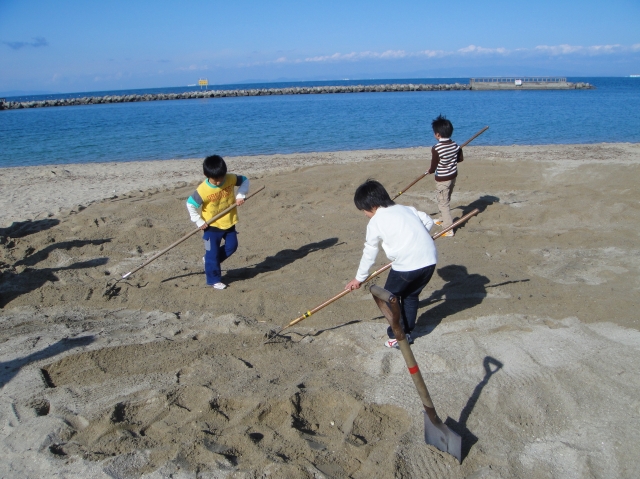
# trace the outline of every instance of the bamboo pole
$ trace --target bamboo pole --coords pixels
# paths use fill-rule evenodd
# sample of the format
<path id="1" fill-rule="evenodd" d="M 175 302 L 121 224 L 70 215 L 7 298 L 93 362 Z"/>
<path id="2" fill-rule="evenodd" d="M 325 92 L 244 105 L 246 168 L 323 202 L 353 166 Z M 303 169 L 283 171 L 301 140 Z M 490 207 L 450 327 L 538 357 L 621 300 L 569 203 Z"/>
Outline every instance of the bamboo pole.
<path id="1" fill-rule="evenodd" d="M 400 196 L 404 193 L 415 184 L 425 177 L 429 175 L 428 171 L 423 174 L 419 176 L 395 196 L 391 199 L 394 200 Z M 479 131 L 469 139 L 458 148 L 463 148 L 489 128 L 489 126 L 485 126 L 484 128 Z"/>
<path id="2" fill-rule="evenodd" d="M 343 291 L 312 309 L 306 312 L 292 321 L 286 326 L 280 330 L 277 334 L 279 334 L 286 329 L 300 322 L 351 292 L 351 290 L 343 290 Z M 477 208 L 465 215 L 448 227 L 436 234 L 432 236 L 433 241 L 447 232 L 462 224 L 481 211 Z M 366 283 L 391 267 L 393 263 L 389 263 L 370 274 L 362 283 L 362 284 Z"/>

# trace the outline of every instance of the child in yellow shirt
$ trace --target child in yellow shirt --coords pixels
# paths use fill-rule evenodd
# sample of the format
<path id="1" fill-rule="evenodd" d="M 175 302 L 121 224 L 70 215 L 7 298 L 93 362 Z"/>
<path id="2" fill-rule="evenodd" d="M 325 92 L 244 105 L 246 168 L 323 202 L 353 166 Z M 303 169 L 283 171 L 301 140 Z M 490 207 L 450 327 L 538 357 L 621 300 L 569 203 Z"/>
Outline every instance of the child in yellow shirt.
<path id="1" fill-rule="evenodd" d="M 238 206 L 244 203 L 244 199 L 249 190 L 249 180 L 244 176 L 227 173 L 227 167 L 222 157 L 218 155 L 213 155 L 205 158 L 203 165 L 203 171 L 206 178 L 188 199 L 186 205 L 192 221 L 204 231 L 203 238 L 205 246 L 205 254 L 204 258 L 206 279 L 207 285 L 220 290 L 224 289 L 228 286 L 222 282 L 221 273 L 221 263 L 229 257 L 237 250 L 238 244 L 235 225 L 238 221 L 237 209 L 235 208 L 225 215 L 209 225 L 206 223 L 217 214 L 235 203 Z M 239 188 L 234 196 L 235 187 Z"/>

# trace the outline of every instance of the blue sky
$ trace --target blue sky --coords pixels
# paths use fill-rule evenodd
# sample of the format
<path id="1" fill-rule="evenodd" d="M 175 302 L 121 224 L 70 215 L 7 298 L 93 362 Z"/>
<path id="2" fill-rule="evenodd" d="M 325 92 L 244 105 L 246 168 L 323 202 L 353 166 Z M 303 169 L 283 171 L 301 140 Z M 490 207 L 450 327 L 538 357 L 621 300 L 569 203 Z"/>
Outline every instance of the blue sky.
<path id="1" fill-rule="evenodd" d="M 150 1 L 0 0 L 0 93 L 15 91 L 71 92 L 188 85 L 205 76 L 213 84 L 255 81 L 532 75 L 621 76 L 640 72 L 640 0 L 494 1 L 362 1 L 358 0 L 256 1 Z"/>

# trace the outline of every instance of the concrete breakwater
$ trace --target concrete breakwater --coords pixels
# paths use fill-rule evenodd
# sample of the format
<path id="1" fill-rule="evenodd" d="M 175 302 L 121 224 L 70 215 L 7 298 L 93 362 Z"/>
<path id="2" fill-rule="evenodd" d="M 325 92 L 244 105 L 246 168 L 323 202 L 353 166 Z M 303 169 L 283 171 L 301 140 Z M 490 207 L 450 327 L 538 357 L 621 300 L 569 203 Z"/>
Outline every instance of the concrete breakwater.
<path id="1" fill-rule="evenodd" d="M 35 101 L 19 102 L 4 101 L 0 100 L 0 109 L 14 109 L 85 105 L 149 101 L 232 97 L 309 94 L 327 94 L 373 92 L 435 91 L 470 90 L 470 85 L 466 84 L 454 83 L 456 84 L 393 84 L 371 85 L 331 86 L 297 87 L 262 89 L 210 90 L 179 93 L 159 94 L 94 96 L 90 97 L 56 99 Z"/>
<path id="2" fill-rule="evenodd" d="M 594 89 L 594 86 L 585 82 L 568 82 L 565 77 L 523 77 L 511 78 L 502 77 L 498 78 L 470 78 L 470 90 L 559 90 L 582 89 Z"/>
<path id="3" fill-rule="evenodd" d="M 533 82 L 527 82 L 519 85 L 514 83 L 473 83 L 470 89 L 475 91 L 488 90 L 560 90 L 583 89 L 594 89 L 595 87 L 588 83 L 579 83 L 561 82 L 555 83 Z"/>

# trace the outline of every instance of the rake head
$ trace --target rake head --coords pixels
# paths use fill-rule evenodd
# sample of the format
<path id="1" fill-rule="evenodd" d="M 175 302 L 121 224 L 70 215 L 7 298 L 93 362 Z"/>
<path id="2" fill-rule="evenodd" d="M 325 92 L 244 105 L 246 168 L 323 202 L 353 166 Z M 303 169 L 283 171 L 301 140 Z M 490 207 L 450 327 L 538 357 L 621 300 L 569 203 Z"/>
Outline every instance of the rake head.
<path id="1" fill-rule="evenodd" d="M 265 344 L 277 342 L 280 343 L 290 341 L 291 339 L 290 337 L 281 335 L 282 331 L 287 328 L 283 328 L 279 329 L 272 329 L 267 332 L 264 336 L 266 340 L 262 343 Z"/>
<path id="2" fill-rule="evenodd" d="M 102 296 L 106 296 L 108 300 L 109 300 L 118 295 L 121 290 L 121 288 L 118 284 L 119 280 L 115 280 L 115 282 L 112 278 L 112 280 L 108 281 L 105 288 L 106 288 Z"/>

